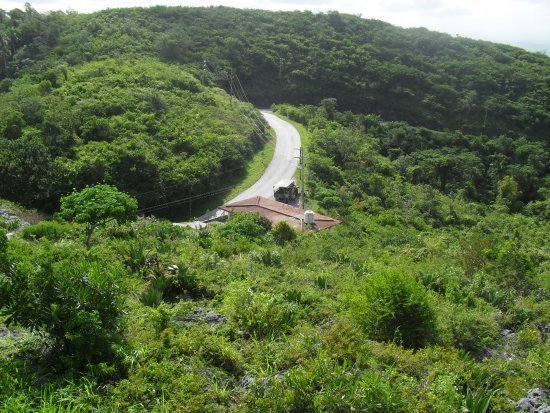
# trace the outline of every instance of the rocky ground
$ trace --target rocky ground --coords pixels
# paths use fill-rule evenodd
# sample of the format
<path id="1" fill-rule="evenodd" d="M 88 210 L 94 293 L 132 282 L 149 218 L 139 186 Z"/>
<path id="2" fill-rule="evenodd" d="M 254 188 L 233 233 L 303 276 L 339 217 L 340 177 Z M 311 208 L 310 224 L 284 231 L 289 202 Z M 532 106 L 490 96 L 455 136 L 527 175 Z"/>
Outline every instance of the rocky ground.
<path id="1" fill-rule="evenodd" d="M 545 390 L 536 388 L 528 391 L 527 397 L 523 398 L 517 402 L 516 407 L 516 411 L 520 412 L 539 413 L 550 413 L 550 392 Z"/>
<path id="2" fill-rule="evenodd" d="M 20 218 L 17 214 L 10 210 L 5 208 L 0 210 L 0 220 L 4 221 L 7 226 L 8 232 L 8 238 L 12 237 L 16 231 L 20 231 L 27 226 L 31 224 L 30 223 Z"/>

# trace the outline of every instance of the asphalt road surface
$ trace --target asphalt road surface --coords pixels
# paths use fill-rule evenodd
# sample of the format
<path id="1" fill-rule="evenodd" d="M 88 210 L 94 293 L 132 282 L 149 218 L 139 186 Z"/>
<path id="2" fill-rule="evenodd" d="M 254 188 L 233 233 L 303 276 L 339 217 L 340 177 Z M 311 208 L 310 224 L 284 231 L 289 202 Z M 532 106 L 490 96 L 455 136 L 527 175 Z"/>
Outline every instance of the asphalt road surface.
<path id="1" fill-rule="evenodd" d="M 299 163 L 299 149 L 301 145 L 300 135 L 294 126 L 272 114 L 270 111 L 260 111 L 276 134 L 276 143 L 275 152 L 272 160 L 264 173 L 258 181 L 250 187 L 228 202 L 227 204 L 256 196 L 260 196 L 268 198 L 273 198 L 273 188 L 279 181 L 293 178 Z"/>

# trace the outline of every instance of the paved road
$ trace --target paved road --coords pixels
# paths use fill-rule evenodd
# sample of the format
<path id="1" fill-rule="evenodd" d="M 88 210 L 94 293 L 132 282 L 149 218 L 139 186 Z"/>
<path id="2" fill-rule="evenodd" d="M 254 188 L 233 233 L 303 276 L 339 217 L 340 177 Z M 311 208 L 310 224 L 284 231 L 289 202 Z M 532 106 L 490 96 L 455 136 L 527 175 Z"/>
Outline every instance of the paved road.
<path id="1" fill-rule="evenodd" d="M 298 157 L 301 144 L 300 136 L 298 132 L 292 125 L 287 122 L 282 120 L 267 110 L 262 110 L 261 113 L 276 133 L 276 145 L 273 158 L 266 170 L 259 180 L 250 187 L 228 202 L 227 204 L 256 196 L 262 196 L 268 198 L 273 198 L 273 186 L 281 180 L 293 178 L 299 163 Z M 174 225 L 183 226 L 189 226 L 199 230 L 205 226 L 203 222 L 212 218 L 224 212 L 220 210 L 215 210 L 209 212 L 202 216 L 196 221 L 184 223 L 174 223 Z"/>
<path id="2" fill-rule="evenodd" d="M 268 198 L 273 198 L 273 186 L 282 180 L 293 178 L 299 163 L 298 157 L 301 144 L 300 136 L 297 130 L 290 124 L 274 115 L 269 111 L 260 111 L 276 134 L 276 146 L 273 158 L 266 170 L 259 180 L 249 188 L 227 203 L 230 203 L 256 196 L 262 196 Z"/>

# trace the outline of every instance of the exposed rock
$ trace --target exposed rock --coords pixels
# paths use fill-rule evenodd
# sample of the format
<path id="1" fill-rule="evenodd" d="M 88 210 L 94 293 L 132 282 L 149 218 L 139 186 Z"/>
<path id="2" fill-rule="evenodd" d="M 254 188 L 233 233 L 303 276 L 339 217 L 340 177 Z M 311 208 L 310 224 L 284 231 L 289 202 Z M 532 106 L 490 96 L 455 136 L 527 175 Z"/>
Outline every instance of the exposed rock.
<path id="1" fill-rule="evenodd" d="M 256 381 L 253 376 L 249 375 L 245 375 L 240 381 L 240 386 L 245 389 L 249 389 L 256 384 Z"/>
<path id="2" fill-rule="evenodd" d="M 30 225 L 30 223 L 19 218 L 15 213 L 10 210 L 6 209 L 0 209 L 0 217 L 4 219 L 9 222 L 15 221 L 18 224 L 17 231 L 19 231 L 26 227 Z"/>
<path id="3" fill-rule="evenodd" d="M 178 265 L 174 264 L 169 266 L 168 265 L 167 269 L 170 274 L 175 274 L 177 273 L 179 269 Z"/>
<path id="4" fill-rule="evenodd" d="M 545 343 L 550 335 L 550 323 L 547 323 L 547 324 L 539 326 L 539 330 L 541 331 L 541 337 L 543 341 Z"/>
<path id="5" fill-rule="evenodd" d="M 532 407 L 533 407 L 529 399 L 525 398 L 523 398 L 518 401 L 516 405 L 516 411 L 518 411 L 531 412 Z"/>
<path id="6" fill-rule="evenodd" d="M 24 335 L 25 333 L 18 331 L 14 331 L 4 326 L 0 326 L 0 342 L 4 340 L 14 338 L 18 338 Z"/>
<path id="7" fill-rule="evenodd" d="M 213 327 L 217 326 L 226 322 L 226 317 L 219 313 L 207 309 L 202 307 L 198 307 L 183 316 L 179 315 L 175 316 L 173 321 L 176 325 L 180 326 L 185 327 L 202 322 L 206 323 Z"/>
<path id="8" fill-rule="evenodd" d="M 527 397 L 519 400 L 516 405 L 516 411 L 522 412 L 537 413 L 550 413 L 550 406 L 549 402 L 550 396 L 550 392 L 542 389 L 535 388 L 528 391 Z"/>
<path id="9" fill-rule="evenodd" d="M 500 332 L 500 333 L 503 338 L 509 338 L 507 339 L 514 338 L 518 335 L 512 331 L 513 330 L 505 329 Z"/>

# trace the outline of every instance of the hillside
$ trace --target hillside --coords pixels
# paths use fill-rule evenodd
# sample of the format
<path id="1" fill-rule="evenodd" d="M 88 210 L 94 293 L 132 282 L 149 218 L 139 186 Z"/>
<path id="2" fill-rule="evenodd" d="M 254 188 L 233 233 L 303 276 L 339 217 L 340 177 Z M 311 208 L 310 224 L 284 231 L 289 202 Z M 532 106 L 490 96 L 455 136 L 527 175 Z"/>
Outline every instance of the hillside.
<path id="1" fill-rule="evenodd" d="M 75 67 L 58 66 L 36 76 L 26 75 L 10 82 L 0 99 L 0 197 L 49 210 L 57 208 L 59 197 L 77 189 L 99 182 L 110 183 L 139 198 L 140 208 L 160 204 L 165 201 L 205 192 L 219 187 L 222 181 L 241 173 L 254 152 L 261 148 L 268 138 L 265 121 L 252 108 L 233 99 L 220 89 L 202 86 L 199 80 L 181 68 L 149 59 L 127 59 L 86 63 Z"/>
<path id="2" fill-rule="evenodd" d="M 5 66 L 0 68 L 0 78 L 16 76 L 23 72 L 38 73 L 61 62 L 72 65 L 86 61 L 128 55 L 151 56 L 165 61 L 191 65 L 201 71 L 205 59 L 218 72 L 214 79 L 230 92 L 232 87 L 227 76 L 220 74 L 221 70 L 237 75 L 245 86 L 252 101 L 261 106 L 281 102 L 318 104 L 323 98 L 336 97 L 343 109 L 361 113 L 377 113 L 385 119 L 406 121 L 412 125 L 496 136 L 502 133 L 527 136 L 542 139 L 550 129 L 550 57 L 514 47 L 452 36 L 421 29 L 401 29 L 383 22 L 338 13 L 318 14 L 307 12 L 275 12 L 231 9 L 224 7 L 199 8 L 159 7 L 145 9 L 113 9 L 87 15 L 56 13 L 41 15 L 32 10 L 3 12 L 0 21 Z"/>
<path id="3" fill-rule="evenodd" d="M 485 204 L 468 198 L 467 190 L 449 196 L 436 187 L 440 181 L 415 183 L 381 145 L 396 125 L 382 125 L 371 115 L 366 133 L 329 118 L 325 107 L 278 108 L 302 118 L 308 130 L 311 207 L 342 218 L 345 223 L 325 232 L 297 234 L 251 215 L 235 215 L 227 222 L 198 231 L 149 218 L 118 225 L 112 223 L 97 229 L 90 250 L 84 247 L 84 225 L 47 221 L 26 228 L 21 235 L 0 246 L 0 309 L 11 329 L 0 330 L 0 407 L 7 411 L 50 411 L 297 412 L 369 411 L 374 412 L 487 412 L 479 406 L 489 405 L 492 412 L 515 412 L 515 405 L 532 389 L 550 387 L 549 302 L 548 198 L 523 205 L 518 198 L 517 185 L 509 176 L 498 181 L 496 199 Z"/>
<path id="4" fill-rule="evenodd" d="M 549 58 L 513 47 L 438 34 L 421 29 L 402 30 L 385 23 L 347 15 L 206 8 L 113 9 L 91 14 L 37 13 L 30 7 L 0 14 L 0 412 L 149 412 L 330 413 L 336 412 L 411 413 L 501 413 L 545 411 L 550 403 L 550 117 Z M 223 187 L 247 166 L 269 136 L 266 125 L 245 95 L 258 105 L 271 105 L 274 113 L 296 124 L 306 153 L 307 208 L 343 221 L 326 232 L 297 231 L 252 214 L 237 214 L 199 231 L 139 213 L 141 208 Z M 48 221 L 38 211 L 50 212 Z"/>

